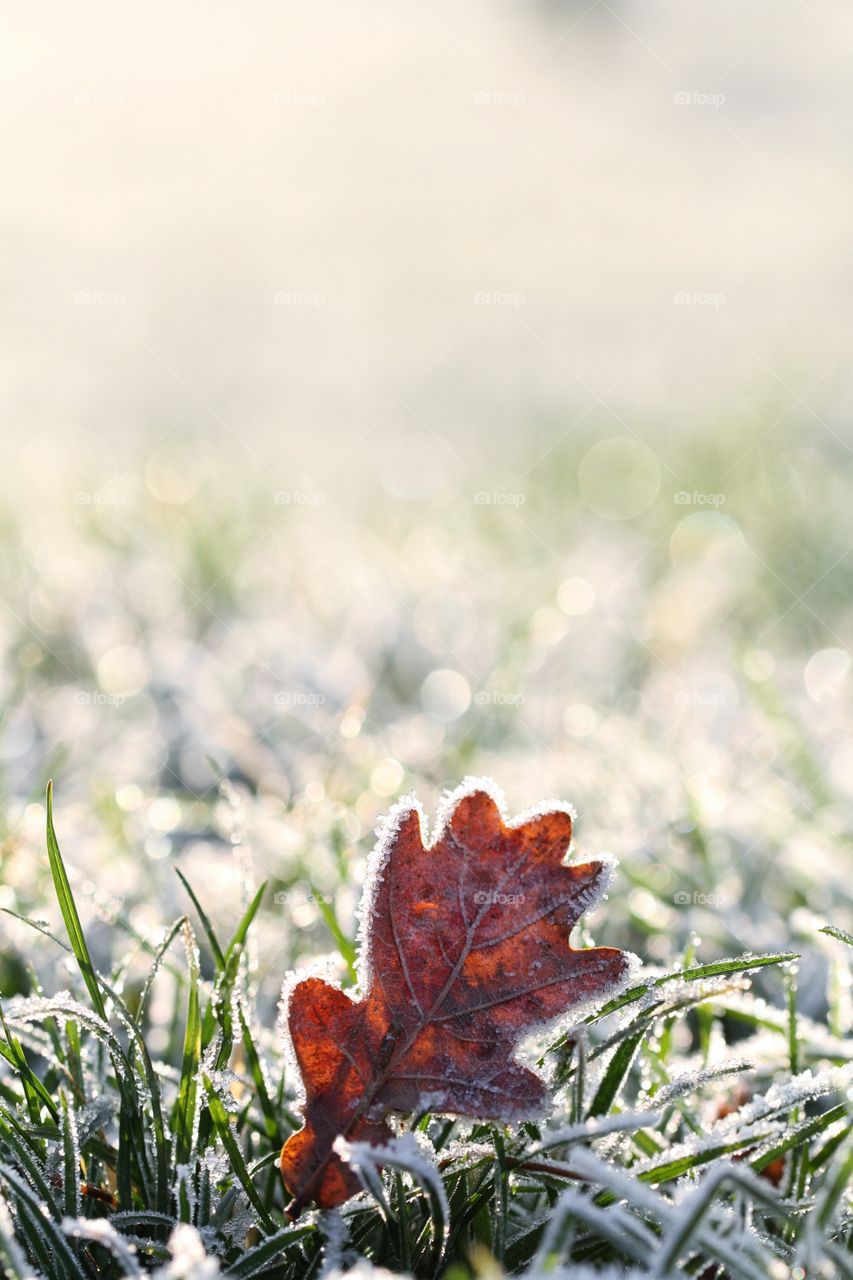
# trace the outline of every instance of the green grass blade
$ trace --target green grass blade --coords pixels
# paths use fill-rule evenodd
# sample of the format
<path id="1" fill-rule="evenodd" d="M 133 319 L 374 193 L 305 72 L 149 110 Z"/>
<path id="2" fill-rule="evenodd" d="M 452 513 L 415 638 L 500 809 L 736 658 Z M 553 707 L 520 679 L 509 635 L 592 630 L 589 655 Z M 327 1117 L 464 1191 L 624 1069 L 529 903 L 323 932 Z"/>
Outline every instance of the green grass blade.
<path id="1" fill-rule="evenodd" d="M 197 1078 L 201 1049 L 201 1023 L 199 1001 L 200 975 L 196 940 L 188 921 L 183 930 L 188 970 L 188 1000 L 179 1090 L 174 1111 L 173 1122 L 175 1137 L 175 1159 L 178 1164 L 188 1164 L 192 1150 L 196 1108 Z"/>
<path id="2" fill-rule="evenodd" d="M 259 1055 L 252 1036 L 250 1027 L 241 1003 L 238 1008 L 242 1039 L 248 1065 L 264 1120 L 265 1130 L 269 1138 L 278 1145 L 282 1139 L 279 1114 L 270 1096 Z"/>
<path id="3" fill-rule="evenodd" d="M 171 1230 L 178 1225 L 178 1220 L 171 1215 L 148 1209 L 120 1211 L 111 1216 L 112 1223 L 119 1229 L 127 1229 L 132 1230 L 142 1228 L 155 1231 L 161 1228 Z"/>
<path id="4" fill-rule="evenodd" d="M 693 1193 L 664 1240 L 656 1258 L 657 1274 L 666 1275 L 675 1272 L 678 1260 L 687 1249 L 688 1243 L 700 1228 L 703 1220 L 725 1184 L 729 1184 L 746 1194 L 751 1201 L 760 1204 L 765 1211 L 775 1215 L 784 1214 L 784 1206 L 768 1185 L 749 1171 L 726 1162 L 707 1175 L 698 1190 Z"/>
<path id="5" fill-rule="evenodd" d="M 31 1280 L 32 1270 L 16 1237 L 14 1225 L 5 1196 L 0 1195 L 0 1272 L 6 1275 L 9 1280 Z"/>
<path id="6" fill-rule="evenodd" d="M 276 1260 L 283 1249 L 292 1243 L 308 1235 L 315 1234 L 317 1230 L 316 1225 L 312 1224 L 304 1227 L 282 1229 L 251 1249 L 224 1273 L 225 1280 L 250 1280 L 269 1264 Z"/>
<path id="7" fill-rule="evenodd" d="M 314 894 L 314 900 L 326 925 L 333 937 L 347 966 L 349 978 L 354 981 L 356 977 L 356 949 L 342 930 L 331 902 L 327 901 L 323 894 Z"/>
<path id="8" fill-rule="evenodd" d="M 0 1041 L 0 1054 L 10 1065 L 19 1078 L 24 1089 L 31 1120 L 37 1124 L 40 1118 L 38 1108 L 39 1102 L 45 1107 L 54 1120 L 58 1122 L 59 1112 L 54 1100 L 42 1082 L 29 1065 L 23 1048 L 18 1038 L 12 1035 L 8 1028 L 3 1011 L 0 1005 L 0 1021 L 6 1041 L 5 1045 Z"/>
<path id="9" fill-rule="evenodd" d="M 81 1213 L 80 1161 L 75 1116 L 70 1106 L 65 1091 L 60 1091 L 60 1098 L 62 1113 L 63 1183 L 63 1203 L 65 1215 L 70 1218 L 77 1218 Z"/>
<path id="10" fill-rule="evenodd" d="M 41 1230 L 38 1216 L 26 1203 L 18 1199 L 15 1204 L 18 1220 L 18 1231 L 38 1269 L 37 1273 L 38 1277 L 54 1276 L 55 1272 L 54 1260 L 51 1254 L 46 1236 Z M 28 1269 L 24 1280 L 34 1280 L 33 1269 Z M 60 1272 L 61 1276 L 68 1273 Z"/>
<path id="11" fill-rule="evenodd" d="M 251 1178 L 231 1123 L 230 1117 L 209 1078 L 205 1074 L 204 1083 L 207 1094 L 207 1104 L 215 1130 L 223 1144 L 230 1160 L 232 1171 L 240 1182 L 266 1234 L 271 1235 L 275 1233 L 276 1228 Z"/>
<path id="12" fill-rule="evenodd" d="M 645 1036 L 647 1028 L 643 1027 L 640 1031 L 619 1043 L 612 1056 L 603 1077 L 600 1082 L 587 1113 L 587 1119 L 608 1113 L 631 1066 L 637 1051 Z"/>
<path id="13" fill-rule="evenodd" d="M 156 1209 L 162 1213 L 168 1210 L 170 1193 L 169 1158 L 170 1149 L 163 1114 L 160 1080 L 154 1068 L 143 1031 L 118 993 L 101 978 L 101 984 L 109 996 L 117 1013 L 136 1046 L 141 1068 L 141 1075 L 150 1099 L 156 1157 Z M 132 1099 L 134 1104 L 130 1109 L 129 1120 L 134 1126 L 139 1114 L 139 1106 L 135 1083 L 132 1087 Z M 145 1155 L 144 1143 L 136 1142 L 137 1155 Z"/>
<path id="14" fill-rule="evenodd" d="M 721 1143 L 716 1146 L 704 1148 L 686 1155 L 664 1162 L 638 1174 L 638 1179 L 643 1182 L 655 1185 L 679 1178 L 693 1170 L 718 1159 L 724 1158 L 742 1150 L 747 1150 L 761 1144 L 769 1135 L 751 1135 L 751 1136 Z"/>
<path id="15" fill-rule="evenodd" d="M 250 927 L 260 906 L 268 883 L 264 882 L 257 891 L 245 912 L 225 952 L 224 963 L 226 967 L 238 948 L 242 947 Z"/>
<path id="16" fill-rule="evenodd" d="M 179 868 L 175 868 L 176 873 L 193 904 L 199 917 L 210 947 L 213 956 L 217 971 L 221 971 L 225 966 L 225 957 L 210 920 L 190 884 Z"/>
<path id="17" fill-rule="evenodd" d="M 824 926 L 818 931 L 841 941 L 853 948 L 853 935 L 841 929 L 834 926 Z"/>
<path id="18" fill-rule="evenodd" d="M 137 1010 L 136 1021 L 142 1023 L 152 987 L 165 955 L 187 918 L 186 916 L 180 916 L 167 931 L 161 942 L 154 952 L 153 961 L 141 993 Z"/>
<path id="19" fill-rule="evenodd" d="M 828 1231 L 835 1215 L 837 1207 L 848 1189 L 853 1175 L 853 1141 L 848 1143 L 833 1170 L 816 1212 L 817 1221 L 822 1230 Z"/>
<path id="20" fill-rule="evenodd" d="M 800 958 L 799 953 L 787 952 L 757 956 L 746 954 L 735 958 L 698 965 L 657 977 L 649 983 L 640 984 L 621 993 L 588 1018 L 587 1022 L 591 1024 L 619 1010 L 648 996 L 649 990 L 659 988 L 673 982 L 692 981 L 744 972 L 795 961 Z"/>
<path id="21" fill-rule="evenodd" d="M 53 783 L 49 781 L 46 794 L 46 829 L 49 864 L 55 890 L 71 946 L 96 1012 L 102 1020 L 107 1021 L 106 1010 L 96 971 L 92 962 L 62 857 L 53 822 Z"/>
<path id="22" fill-rule="evenodd" d="M 21 1125 L 13 1113 L 4 1107 L 0 1107 L 0 1134 L 2 1141 L 42 1199 L 48 1211 L 58 1220 L 59 1213 L 43 1162 L 32 1148 L 30 1136 Z"/>
<path id="23" fill-rule="evenodd" d="M 62 1225 L 64 1233 L 74 1241 L 92 1241 L 110 1252 L 121 1269 L 121 1280 L 135 1280 L 142 1275 L 132 1243 L 124 1238 L 114 1227 L 109 1220 L 99 1219 L 91 1221 L 80 1217 L 64 1219 Z"/>
<path id="24" fill-rule="evenodd" d="M 851 1104 L 847 1102 L 837 1105 L 814 1119 L 808 1120 L 789 1130 L 785 1137 L 771 1148 L 765 1150 L 751 1162 L 751 1167 L 758 1172 L 791 1149 L 799 1146 L 849 1114 Z"/>
<path id="25" fill-rule="evenodd" d="M 581 1025 L 592 1026 L 614 1013 L 635 1003 L 644 1002 L 644 1009 L 635 1020 L 635 1025 L 642 1017 L 651 1021 L 657 1016 L 655 1007 L 649 1003 L 651 993 L 672 983 L 700 981 L 706 979 L 748 972 L 799 959 L 798 953 L 779 953 L 770 955 L 756 956 L 748 954 L 742 956 L 695 966 L 670 972 L 628 989 L 587 1017 Z M 543 1064 L 546 1055 L 562 1050 L 577 1031 L 562 1033 L 547 1049 L 539 1061 L 539 1066 Z M 604 1046 L 599 1045 L 592 1056 L 596 1056 L 611 1044 L 631 1032 L 627 1024 Z M 677 1011 L 696 1002 L 696 997 L 673 1004 L 671 1011 Z"/>
<path id="26" fill-rule="evenodd" d="M 116 1189 L 118 1202 L 120 1209 L 130 1209 L 133 1203 L 132 1153 L 133 1142 L 134 1114 L 124 1100 L 119 1110 L 118 1145 L 116 1165 Z"/>
<path id="27" fill-rule="evenodd" d="M 17 1203 L 18 1209 L 30 1219 L 32 1225 L 43 1238 L 60 1270 L 70 1280 L 87 1280 L 86 1272 L 76 1257 L 57 1222 L 50 1216 L 44 1214 L 41 1200 L 23 1177 L 7 1165 L 0 1165 L 0 1176 L 8 1185 Z M 48 1271 L 52 1278 L 56 1275 L 56 1264 Z"/>

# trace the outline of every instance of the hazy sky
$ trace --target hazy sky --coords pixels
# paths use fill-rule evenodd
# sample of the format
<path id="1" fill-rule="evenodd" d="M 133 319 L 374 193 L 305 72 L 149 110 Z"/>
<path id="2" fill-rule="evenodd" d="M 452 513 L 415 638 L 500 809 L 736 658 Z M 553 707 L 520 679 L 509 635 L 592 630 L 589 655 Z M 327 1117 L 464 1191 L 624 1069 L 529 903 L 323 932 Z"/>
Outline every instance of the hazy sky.
<path id="1" fill-rule="evenodd" d="M 844 360 L 851 338 L 845 319 L 851 262 L 849 74 L 853 12 L 833 0 L 798 3 L 520 3 L 175 5 L 156 0 L 143 8 L 125 3 L 46 3 L 16 10 L 4 43 L 3 106 L 6 359 L 0 381 L 6 438 L 27 444 L 94 441 L 105 467 L 131 464 L 140 441 L 238 438 L 262 460 L 268 447 L 286 448 L 309 472 L 343 451 L 372 465 L 402 447 L 404 462 L 469 458 L 484 436 L 512 444 L 532 428 L 559 433 L 597 416 L 604 431 L 682 432 L 797 412 L 826 440 L 843 431 Z"/>

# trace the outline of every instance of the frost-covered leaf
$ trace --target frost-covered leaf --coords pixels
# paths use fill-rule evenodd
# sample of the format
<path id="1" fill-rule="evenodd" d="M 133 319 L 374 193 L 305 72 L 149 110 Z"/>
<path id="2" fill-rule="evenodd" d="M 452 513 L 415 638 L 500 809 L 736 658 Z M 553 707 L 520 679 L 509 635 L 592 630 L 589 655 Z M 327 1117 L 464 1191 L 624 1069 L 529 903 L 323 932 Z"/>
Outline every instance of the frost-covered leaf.
<path id="1" fill-rule="evenodd" d="M 567 865 L 565 858 L 571 840 L 572 818 L 566 806 L 546 806 L 506 823 L 499 798 L 489 783 L 470 781 L 446 800 L 433 843 L 423 841 L 421 811 L 414 800 L 405 801 L 390 814 L 375 851 L 364 906 L 359 1002 L 317 977 L 301 981 L 292 990 L 288 1013 L 289 1029 L 306 1090 L 305 1127 L 289 1139 L 282 1152 L 281 1171 L 294 1198 L 291 1213 L 313 1200 L 323 1208 L 339 1205 L 360 1189 L 358 1180 L 333 1149 L 335 1138 L 383 1145 L 392 1136 L 384 1117 L 389 1112 L 433 1111 L 505 1120 L 527 1116 L 541 1106 L 546 1092 L 542 1078 L 516 1060 L 518 1043 L 533 1030 L 611 992 L 629 972 L 629 956 L 613 948 L 572 949 L 569 945 L 570 930 L 606 889 L 612 868 L 606 861 Z"/>

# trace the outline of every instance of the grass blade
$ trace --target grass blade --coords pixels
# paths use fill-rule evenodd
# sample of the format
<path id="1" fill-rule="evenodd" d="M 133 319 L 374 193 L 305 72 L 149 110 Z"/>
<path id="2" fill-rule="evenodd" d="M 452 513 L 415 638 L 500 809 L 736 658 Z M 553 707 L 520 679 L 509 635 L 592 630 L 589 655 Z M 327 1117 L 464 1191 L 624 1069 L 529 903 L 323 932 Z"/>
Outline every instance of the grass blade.
<path id="1" fill-rule="evenodd" d="M 282 1229 L 251 1249 L 225 1273 L 226 1280 L 249 1280 L 268 1264 L 274 1261 L 286 1246 L 308 1235 L 315 1234 L 318 1228 L 312 1224 L 306 1226 Z"/>
<path id="2" fill-rule="evenodd" d="M 841 941 L 853 948 L 853 935 L 841 929 L 834 926 L 824 926 L 818 931 Z"/>
<path id="3" fill-rule="evenodd" d="M 252 1180 L 233 1130 L 229 1114 L 218 1096 L 210 1079 L 205 1074 L 204 1082 L 207 1093 L 207 1105 L 216 1131 L 230 1159 L 232 1171 L 240 1182 L 267 1235 L 275 1234 L 276 1228 Z"/>
<path id="4" fill-rule="evenodd" d="M 31 1280 L 32 1270 L 16 1238 L 14 1225 L 5 1196 L 0 1195 L 0 1267 L 10 1280 Z"/>
<path id="5" fill-rule="evenodd" d="M 226 967 L 238 948 L 242 947 L 250 927 L 260 906 L 268 883 L 264 882 L 257 891 L 245 912 L 225 952 L 223 967 Z"/>
<path id="6" fill-rule="evenodd" d="M 630 1068 L 638 1049 L 644 1038 L 648 1028 L 643 1027 L 640 1031 L 619 1043 L 613 1054 L 603 1077 L 597 1089 L 587 1114 L 588 1119 L 608 1113 Z"/>
<path id="7" fill-rule="evenodd" d="M 62 1112 L 63 1173 L 63 1198 L 65 1215 L 71 1219 L 80 1216 L 81 1206 L 80 1173 L 80 1158 L 75 1117 L 64 1091 L 60 1091 L 60 1097 Z"/>
<path id="8" fill-rule="evenodd" d="M 200 977 L 197 944 L 189 922 L 184 925 L 183 934 L 187 957 L 188 973 L 188 999 L 179 1091 L 174 1111 L 173 1122 L 175 1137 L 175 1159 L 179 1165 L 188 1163 L 192 1151 L 196 1109 L 197 1078 L 201 1049 L 201 1023 L 199 1003 L 199 989 Z"/>
<path id="9" fill-rule="evenodd" d="M 57 1273 L 57 1269 L 71 1280 L 87 1280 L 86 1274 L 67 1241 L 58 1223 L 50 1216 L 44 1214 L 40 1199 L 26 1181 L 13 1169 L 6 1165 L 0 1165 L 0 1177 L 6 1182 L 13 1194 L 19 1210 L 28 1218 L 33 1229 L 53 1255 L 54 1265 L 50 1267 L 49 1273 L 53 1278 Z"/>
<path id="10" fill-rule="evenodd" d="M 213 956 L 217 971 L 221 971 L 225 966 L 225 957 L 218 940 L 214 929 L 208 917 L 190 884 L 179 868 L 175 868 L 176 873 L 193 904 L 199 917 L 210 947 Z"/>
<path id="11" fill-rule="evenodd" d="M 650 989 L 656 989 L 673 982 L 699 981 L 708 978 L 740 973 L 795 961 L 800 958 L 798 953 L 787 952 L 757 956 L 747 954 L 734 958 L 694 966 L 657 977 L 648 983 L 638 985 L 623 992 L 605 1005 L 587 1020 L 590 1025 L 630 1004 L 647 997 Z"/>
<path id="12" fill-rule="evenodd" d="M 55 831 L 53 819 L 53 783 L 48 781 L 46 796 L 46 829 L 49 864 L 55 890 L 72 949 L 96 1012 L 103 1021 L 107 1021 L 106 1009 L 96 973 L 87 945 Z"/>

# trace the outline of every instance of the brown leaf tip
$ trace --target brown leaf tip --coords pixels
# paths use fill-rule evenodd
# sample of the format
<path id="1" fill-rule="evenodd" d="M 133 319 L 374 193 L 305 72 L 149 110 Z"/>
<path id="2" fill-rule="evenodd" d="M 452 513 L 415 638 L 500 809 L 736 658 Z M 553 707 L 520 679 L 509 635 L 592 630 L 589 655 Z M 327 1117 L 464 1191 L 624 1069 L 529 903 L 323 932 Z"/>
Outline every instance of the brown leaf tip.
<path id="1" fill-rule="evenodd" d="M 577 816 L 573 805 L 561 800 L 549 800 L 527 808 L 511 819 L 507 816 L 507 806 L 503 790 L 492 778 L 485 776 L 468 776 L 455 788 L 446 790 L 440 800 L 431 831 L 427 814 L 414 792 L 406 794 L 383 816 L 376 828 L 377 839 L 368 861 L 361 902 L 358 909 L 357 970 L 359 988 L 364 991 L 370 983 L 370 923 L 375 909 L 378 890 L 391 854 L 396 845 L 403 844 L 418 853 L 428 853 L 442 842 L 449 833 L 461 844 L 471 848 L 482 848 L 499 841 L 501 832 L 535 826 L 550 835 L 549 842 L 561 859 L 571 851 L 573 829 Z M 601 868 L 596 890 L 590 894 L 581 914 L 591 910 L 606 893 L 615 874 L 616 860 L 607 854 L 599 854 L 597 861 Z"/>

